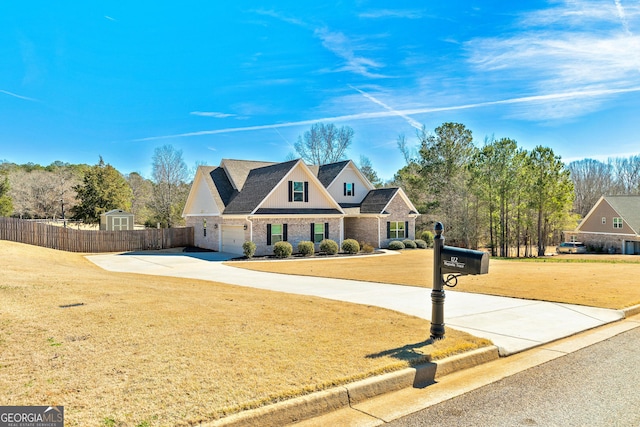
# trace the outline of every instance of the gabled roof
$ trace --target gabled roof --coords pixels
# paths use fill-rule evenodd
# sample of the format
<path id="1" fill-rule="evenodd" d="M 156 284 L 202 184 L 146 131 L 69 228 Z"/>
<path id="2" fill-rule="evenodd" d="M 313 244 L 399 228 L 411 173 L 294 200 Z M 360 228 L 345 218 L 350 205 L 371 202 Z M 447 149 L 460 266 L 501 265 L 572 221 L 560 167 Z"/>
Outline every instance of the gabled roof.
<path id="1" fill-rule="evenodd" d="M 262 167 L 274 165 L 274 162 L 252 161 L 228 159 L 222 159 L 220 166 L 227 174 L 230 182 L 234 189 L 241 191 L 246 183 L 246 180 L 251 170 Z"/>
<path id="2" fill-rule="evenodd" d="M 349 164 L 349 160 L 343 161 L 319 166 L 317 173 L 318 178 L 325 188 L 328 188 L 333 181 L 345 167 Z"/>
<path id="3" fill-rule="evenodd" d="M 622 196 L 604 196 L 601 200 L 603 199 L 610 204 L 610 205 L 623 219 L 633 230 L 637 235 L 640 230 L 640 196 L 634 195 L 624 195 Z"/>
<path id="4" fill-rule="evenodd" d="M 371 190 L 363 200 L 360 207 L 360 214 L 387 214 L 386 209 L 393 199 L 397 196 L 401 197 L 409 209 L 409 215 L 419 215 L 418 211 L 402 189 L 397 187 L 393 187 L 391 188 L 383 188 Z"/>
<path id="5" fill-rule="evenodd" d="M 250 170 L 247 176 L 241 191 L 227 206 L 224 212 L 226 214 L 248 214 L 254 211 L 267 196 L 284 178 L 297 163 L 300 160 L 294 160 L 286 162 L 274 164 Z"/>
<path id="6" fill-rule="evenodd" d="M 398 188 L 380 188 L 382 189 L 371 190 L 363 200 L 361 204 L 360 213 L 367 213 L 378 214 L 382 213 L 386 207 L 398 191 Z"/>

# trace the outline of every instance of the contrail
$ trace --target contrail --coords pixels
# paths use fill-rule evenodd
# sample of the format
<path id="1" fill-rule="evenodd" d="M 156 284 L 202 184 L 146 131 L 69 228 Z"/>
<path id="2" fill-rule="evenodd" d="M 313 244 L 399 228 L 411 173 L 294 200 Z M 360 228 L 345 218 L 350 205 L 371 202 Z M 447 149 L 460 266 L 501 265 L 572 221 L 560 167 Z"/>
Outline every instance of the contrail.
<path id="1" fill-rule="evenodd" d="M 3 93 L 10 96 L 25 100 L 30 101 L 38 102 L 38 100 L 24 96 L 19 95 L 8 91 L 2 90 L 0 88 L 0 93 Z"/>
<path id="2" fill-rule="evenodd" d="M 365 120 L 390 117 L 399 115 L 408 116 L 438 112 L 462 110 L 486 107 L 488 106 L 518 104 L 543 101 L 562 100 L 596 97 L 627 93 L 640 92 L 640 86 L 622 89 L 606 89 L 575 91 L 523 97 L 453 106 L 421 108 L 370 113 L 362 113 L 291 122 L 223 129 L 201 131 L 170 135 L 141 138 L 133 141 L 137 142 L 186 137 L 210 135 L 290 127 L 310 125 L 320 122 L 339 122 Z"/>
<path id="3" fill-rule="evenodd" d="M 394 109 L 383 102 L 379 100 L 359 89 L 349 84 L 349 87 L 357 91 L 365 97 L 376 104 L 381 106 L 390 112 L 395 114 L 401 117 L 407 121 L 411 126 L 419 130 L 422 129 L 422 125 L 418 122 L 412 118 L 406 115 L 399 111 Z"/>

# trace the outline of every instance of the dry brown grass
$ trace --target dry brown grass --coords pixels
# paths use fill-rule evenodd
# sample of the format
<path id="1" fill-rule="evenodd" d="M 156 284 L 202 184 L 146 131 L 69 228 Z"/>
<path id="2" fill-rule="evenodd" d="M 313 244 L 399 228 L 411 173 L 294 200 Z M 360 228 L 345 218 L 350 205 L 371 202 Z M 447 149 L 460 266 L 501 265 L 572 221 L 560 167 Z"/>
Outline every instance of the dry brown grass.
<path id="1" fill-rule="evenodd" d="M 430 325 L 423 320 L 383 309 L 201 281 L 105 272 L 79 255 L 0 241 L 0 401 L 5 405 L 65 405 L 67 426 L 130 426 L 185 425 L 218 418 L 229 413 L 407 366 L 411 360 L 441 357 L 487 345 L 487 341 L 449 329 L 447 339 L 429 345 L 426 341 Z"/>
<path id="2" fill-rule="evenodd" d="M 637 276 L 640 272 L 640 258 L 626 255 L 563 255 L 539 260 L 514 260 L 490 259 L 489 274 L 480 276 L 468 276 L 460 278 L 456 290 L 460 291 L 575 304 L 618 309 L 640 304 L 640 288 Z M 233 262 L 228 265 L 262 271 L 339 278 L 426 287 L 432 287 L 433 250 L 406 250 L 390 255 L 376 255 L 369 257 L 347 257 L 325 260 L 257 262 Z"/>

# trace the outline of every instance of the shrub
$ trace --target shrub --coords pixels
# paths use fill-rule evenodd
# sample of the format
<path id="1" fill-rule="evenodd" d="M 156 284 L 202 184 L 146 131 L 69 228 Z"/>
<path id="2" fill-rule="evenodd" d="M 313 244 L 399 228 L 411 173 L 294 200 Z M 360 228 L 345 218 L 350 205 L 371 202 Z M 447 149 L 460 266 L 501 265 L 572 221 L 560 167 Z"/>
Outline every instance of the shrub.
<path id="1" fill-rule="evenodd" d="M 427 248 L 427 244 L 424 240 L 418 239 L 415 240 L 416 247 L 421 249 L 425 249 Z"/>
<path id="2" fill-rule="evenodd" d="M 396 240 L 390 242 L 388 248 L 392 250 L 398 250 L 405 249 L 405 246 L 402 241 Z"/>
<path id="3" fill-rule="evenodd" d="M 357 254 L 360 250 L 360 245 L 356 240 L 352 239 L 348 239 L 344 240 L 341 247 L 343 252 L 350 254 Z"/>
<path id="4" fill-rule="evenodd" d="M 338 253 L 339 248 L 338 244 L 334 241 L 330 239 L 325 239 L 320 242 L 320 249 L 321 251 L 326 253 L 329 255 L 334 255 Z"/>
<path id="5" fill-rule="evenodd" d="M 410 239 L 406 239 L 402 241 L 402 242 L 407 249 L 416 249 L 417 247 L 416 243 L 412 240 Z"/>
<path id="6" fill-rule="evenodd" d="M 361 250 L 363 253 L 373 253 L 374 251 L 374 247 L 371 245 L 365 242 L 361 242 L 360 244 Z"/>
<path id="7" fill-rule="evenodd" d="M 256 246 L 254 242 L 250 241 L 245 241 L 242 246 L 245 257 L 249 258 L 249 259 L 253 257 L 255 253 L 256 249 Z"/>
<path id="8" fill-rule="evenodd" d="M 290 243 L 283 241 L 279 241 L 274 245 L 273 252 L 276 258 L 285 258 L 290 257 L 293 251 L 292 245 Z"/>
<path id="9" fill-rule="evenodd" d="M 434 234 L 430 231 L 427 230 L 422 232 L 420 236 L 422 240 L 426 243 L 427 247 L 433 247 L 434 241 Z"/>
<path id="10" fill-rule="evenodd" d="M 315 251 L 314 244 L 313 242 L 309 241 L 300 241 L 297 246 L 297 251 L 304 256 L 309 256 L 313 255 Z"/>

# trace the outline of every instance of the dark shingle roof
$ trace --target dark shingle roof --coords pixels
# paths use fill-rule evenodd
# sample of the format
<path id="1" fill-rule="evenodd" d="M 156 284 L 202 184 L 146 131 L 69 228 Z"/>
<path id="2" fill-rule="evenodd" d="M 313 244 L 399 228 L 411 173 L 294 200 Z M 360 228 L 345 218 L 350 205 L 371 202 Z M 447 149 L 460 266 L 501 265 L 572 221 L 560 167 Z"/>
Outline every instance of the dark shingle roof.
<path id="1" fill-rule="evenodd" d="M 640 196 L 624 195 L 622 196 L 605 196 L 605 200 L 613 207 L 637 234 L 640 233 Z"/>
<path id="2" fill-rule="evenodd" d="M 349 161 L 344 161 L 335 163 L 327 164 L 319 166 L 317 176 L 319 180 L 323 185 L 326 189 L 330 185 L 340 172 L 345 168 Z"/>
<path id="3" fill-rule="evenodd" d="M 251 161 L 245 160 L 223 159 L 221 164 L 230 179 L 231 184 L 234 185 L 237 190 L 241 191 L 246 183 L 246 180 L 251 170 L 267 166 L 271 166 L 275 162 Z"/>
<path id="4" fill-rule="evenodd" d="M 250 170 L 243 187 L 242 191 L 235 196 L 226 207 L 224 214 L 247 214 L 252 212 L 278 184 L 297 163 L 298 159 L 286 162 L 275 164 Z"/>
<path id="5" fill-rule="evenodd" d="M 210 176 L 219 194 L 224 206 L 228 205 L 234 196 L 238 194 L 238 191 L 234 189 L 232 185 L 229 180 L 227 175 L 223 169 L 219 167 L 217 167 L 210 172 Z"/>
<path id="6" fill-rule="evenodd" d="M 371 190 L 365 197 L 362 202 L 360 212 L 364 214 L 367 213 L 380 214 L 392 199 L 398 191 L 398 188 L 383 188 Z"/>

